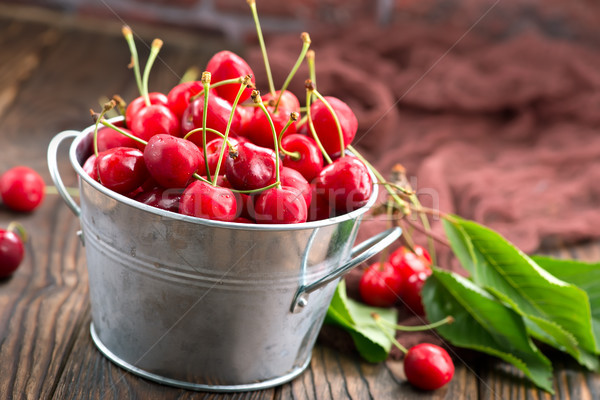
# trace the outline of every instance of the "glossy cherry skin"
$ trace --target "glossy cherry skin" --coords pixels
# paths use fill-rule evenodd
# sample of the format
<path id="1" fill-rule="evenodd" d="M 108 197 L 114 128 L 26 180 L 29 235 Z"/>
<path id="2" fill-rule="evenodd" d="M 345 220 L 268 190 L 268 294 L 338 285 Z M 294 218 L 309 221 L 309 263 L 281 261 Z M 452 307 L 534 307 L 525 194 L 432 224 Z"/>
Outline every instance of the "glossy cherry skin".
<path id="1" fill-rule="evenodd" d="M 341 151 L 339 134 L 333 117 L 329 110 L 322 101 L 318 100 L 311 105 L 311 116 L 315 130 L 325 150 L 329 154 L 333 154 Z M 325 98 L 333 109 L 337 116 L 341 126 L 344 144 L 344 148 L 351 143 L 355 136 L 358 128 L 358 122 L 356 116 L 347 104 L 337 98 L 326 96 Z"/>
<path id="2" fill-rule="evenodd" d="M 281 98 L 278 106 L 278 110 L 282 109 L 286 111 L 288 115 L 292 112 L 296 112 L 300 113 L 300 103 L 298 99 L 291 91 L 285 90 Z M 261 97 L 264 104 L 270 106 L 274 106 L 278 96 L 279 96 L 280 90 L 276 90 L 274 97 L 269 92 Z"/>
<path id="3" fill-rule="evenodd" d="M 45 184 L 41 176 L 34 170 L 25 166 L 18 166 L 10 169 L 0 176 L 0 197 L 5 206 L 15 211 L 26 212 L 34 211 L 42 202 L 45 196 Z"/>
<path id="4" fill-rule="evenodd" d="M 327 199 L 330 205 L 337 215 L 355 210 L 365 205 L 368 201 L 372 192 L 372 180 L 365 165 L 359 160 L 351 156 L 347 156 L 336 160 L 324 168 L 315 179 L 317 190 L 321 192 Z"/>
<path id="5" fill-rule="evenodd" d="M 404 288 L 401 294 L 402 301 L 406 307 L 408 309 L 417 315 L 425 315 L 424 307 L 422 302 L 421 291 L 427 279 L 432 273 L 431 269 L 427 269 L 429 270 L 414 273 L 406 278 Z"/>
<path id="6" fill-rule="evenodd" d="M 217 53 L 210 59 L 206 67 L 207 71 L 211 72 L 211 84 L 217 83 L 225 80 L 243 77 L 247 75 L 252 75 L 251 83 L 255 83 L 254 73 L 246 61 L 231 51 L 224 50 Z M 231 103 L 233 103 L 239 91 L 240 85 L 239 83 L 217 86 L 215 89 L 219 96 Z M 252 88 L 246 88 L 242 94 L 239 101 L 241 103 L 249 99 L 252 92 Z"/>
<path id="7" fill-rule="evenodd" d="M 211 174 L 211 178 L 215 173 L 221 151 L 223 143 L 223 138 L 216 138 L 207 143 L 207 158 L 209 167 Z M 221 165 L 219 175 L 223 174 L 225 170 L 225 161 L 229 154 L 229 146 L 226 147 Z M 230 138 L 228 139 L 232 146 L 237 146 L 240 142 L 235 138 Z M 204 164 L 200 170 L 204 172 L 200 175 L 204 175 L 206 168 Z"/>
<path id="8" fill-rule="evenodd" d="M 97 158 L 95 154 L 92 154 L 87 158 L 82 167 L 85 173 L 93 179 L 97 181 L 99 181 L 99 179 L 97 169 Z"/>
<path id="9" fill-rule="evenodd" d="M 436 345 L 428 343 L 421 343 L 409 349 L 405 356 L 403 364 L 405 374 L 409 383 L 418 388 L 425 390 L 435 390 L 442 387 L 452 379 L 455 369 L 453 362 L 446 350 Z"/>
<path id="10" fill-rule="evenodd" d="M 293 169 L 284 166 L 281 170 L 280 175 L 281 185 L 284 187 L 291 187 L 297 189 L 300 193 L 306 204 L 307 208 L 310 206 L 312 197 L 312 187 L 304 177 L 297 171 Z"/>
<path id="11" fill-rule="evenodd" d="M 14 273 L 21 263 L 24 256 L 24 246 L 22 240 L 16 233 L 2 229 L 0 229 L 0 279 L 8 277 Z"/>
<path id="12" fill-rule="evenodd" d="M 131 128 L 133 120 L 141 109 L 146 107 L 145 101 L 143 97 L 139 96 L 131 102 L 128 105 L 126 109 L 126 116 L 125 120 L 127 128 Z M 162 93 L 156 92 L 150 92 L 149 95 L 150 104 L 162 105 L 167 106 L 168 104 L 168 100 L 167 96 Z"/>
<path id="13" fill-rule="evenodd" d="M 145 163 L 149 173 L 158 184 L 166 188 L 185 188 L 193 175 L 204 162 L 202 154 L 197 146 L 193 143 L 184 139 L 165 134 L 157 134 L 150 139 L 145 147 L 143 154 Z"/>
<path id="14" fill-rule="evenodd" d="M 267 117 L 261 108 L 256 107 L 252 118 L 241 128 L 240 135 L 241 135 L 247 138 L 252 142 L 260 146 L 274 149 L 275 143 L 271 126 Z M 273 123 L 277 137 L 279 138 L 279 135 L 289 120 L 290 112 L 280 109 L 277 113 L 273 113 L 273 107 L 266 107 Z M 296 132 L 295 122 L 288 127 L 283 136 L 284 138 Z"/>
<path id="15" fill-rule="evenodd" d="M 237 218 L 237 206 L 236 199 L 233 192 L 227 188 L 212 185 L 199 180 L 193 182 L 186 188 L 181 197 L 179 208 L 180 213 L 186 215 L 213 220 L 232 222 Z"/>
<path id="16" fill-rule="evenodd" d="M 399 300 L 399 296 L 403 286 L 403 282 L 401 278 L 396 272 L 393 267 L 389 262 L 376 262 L 368 267 L 362 274 L 359 284 L 359 292 L 362 299 L 366 304 L 377 307 L 391 307 Z"/>
<path id="17" fill-rule="evenodd" d="M 323 168 L 324 162 L 320 151 L 316 143 L 312 138 L 298 134 L 291 134 L 284 137 L 281 142 L 281 146 L 287 151 L 293 153 L 298 153 L 299 158 L 291 157 L 285 154 L 282 158 L 283 165 L 294 169 L 301 173 L 307 181 L 311 182 L 319 173 Z"/>
<path id="18" fill-rule="evenodd" d="M 214 129 L 225 135 L 226 129 L 230 115 L 232 111 L 232 107 L 229 102 L 217 96 L 209 96 L 206 125 L 207 128 Z M 202 127 L 204 104 L 204 97 L 200 96 L 191 102 L 188 107 L 184 112 L 181 120 L 182 130 L 184 135 L 194 129 Z M 234 136 L 239 132 L 241 123 L 241 115 L 236 106 L 230 129 L 230 135 Z M 187 138 L 202 148 L 202 132 L 200 131 Z M 207 142 L 220 137 L 211 132 L 207 132 Z"/>
<path id="19" fill-rule="evenodd" d="M 156 188 L 149 191 L 143 191 L 137 194 L 134 198 L 138 202 L 164 210 L 179 213 L 179 205 L 182 193 L 181 189 L 176 189 Z"/>
<path id="20" fill-rule="evenodd" d="M 142 139 L 147 142 L 151 137 L 157 134 L 167 134 L 178 137 L 181 137 L 181 129 L 179 120 L 167 106 L 159 105 L 151 105 L 140 110 L 132 122 L 131 129 L 135 136 Z M 143 145 L 138 144 L 138 148 L 142 149 Z"/>
<path id="21" fill-rule="evenodd" d="M 225 161 L 225 173 L 233 188 L 240 190 L 249 190 L 260 189 L 276 182 L 276 155 L 273 150 L 261 147 L 248 142 L 243 142 L 237 146 L 235 155 L 230 154 Z"/>
<path id="22" fill-rule="evenodd" d="M 293 188 L 287 187 L 273 188 L 260 193 L 255 201 L 255 219 L 258 224 L 290 224 L 307 222 L 307 208 L 306 203 L 300 192 Z"/>
<path id="23" fill-rule="evenodd" d="M 422 246 L 416 245 L 414 254 L 409 248 L 402 246 L 390 254 L 389 261 L 403 278 L 405 282 L 405 286 L 401 294 L 402 300 L 408 309 L 418 315 L 424 315 L 424 309 L 421 298 L 421 290 L 428 276 L 433 273 L 430 266 L 431 260 L 429 253 Z"/>
<path id="24" fill-rule="evenodd" d="M 327 198 L 323 195 L 322 191 L 317 190 L 315 183 L 311 183 L 312 194 L 311 199 L 311 203 L 308 210 L 308 221 L 315 221 L 329 219 L 332 215 L 332 211 Z"/>
<path id="25" fill-rule="evenodd" d="M 98 152 L 102 152 L 111 148 L 118 147 L 126 147 L 137 148 L 138 144 L 136 141 L 122 134 L 111 128 L 107 127 L 101 127 L 98 131 L 97 140 L 98 148 Z M 131 134 L 133 134 L 129 129 L 125 128 L 120 128 L 123 130 Z"/>
<path id="26" fill-rule="evenodd" d="M 175 114 L 180 121 L 184 112 L 189 105 L 191 98 L 202 92 L 204 88 L 202 82 L 198 81 L 187 82 L 181 83 L 173 87 L 167 95 L 167 105 L 171 111 Z"/>
<path id="27" fill-rule="evenodd" d="M 102 185 L 109 189 L 121 194 L 127 194 L 133 191 L 142 185 L 148 179 L 149 175 L 144 160 L 143 153 L 138 149 L 120 147 L 110 149 L 98 154 L 97 161 L 97 169 L 99 178 Z"/>

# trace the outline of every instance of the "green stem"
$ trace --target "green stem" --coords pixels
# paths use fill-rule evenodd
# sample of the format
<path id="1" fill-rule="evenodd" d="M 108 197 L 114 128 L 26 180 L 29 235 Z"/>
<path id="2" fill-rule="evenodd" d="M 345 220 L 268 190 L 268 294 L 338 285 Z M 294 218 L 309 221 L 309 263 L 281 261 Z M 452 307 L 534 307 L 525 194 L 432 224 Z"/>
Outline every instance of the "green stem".
<path id="1" fill-rule="evenodd" d="M 206 183 L 212 185 L 212 182 L 204 178 L 198 174 L 194 172 L 192 176 L 196 179 Z"/>
<path id="2" fill-rule="evenodd" d="M 99 122 L 103 125 L 112 129 L 129 138 L 145 146 L 148 142 L 129 133 L 125 131 L 111 123 L 103 119 Z"/>
<path id="3" fill-rule="evenodd" d="M 207 176 L 209 181 L 211 181 L 211 174 L 208 159 L 206 127 L 207 119 L 207 114 L 210 88 L 211 74 L 210 72 L 203 72 L 202 77 L 203 88 L 204 94 L 204 101 L 202 123 L 202 138 L 203 152 L 206 171 Z"/>
<path id="4" fill-rule="evenodd" d="M 210 88 L 217 88 L 217 87 L 229 84 L 239 84 L 243 82 L 245 78 L 245 76 L 237 78 L 233 78 L 210 84 Z M 190 98 L 190 102 L 204 95 L 205 91 L 204 89 L 199 92 Z"/>
<path id="5" fill-rule="evenodd" d="M 98 148 L 98 129 L 100 124 L 103 119 L 104 115 L 115 107 L 116 103 L 113 99 L 103 105 L 103 108 L 101 112 L 95 122 L 93 140 L 93 145 L 94 155 L 97 157 L 99 153 Z M 94 110 L 90 110 L 93 117 L 95 116 Z"/>
<path id="6" fill-rule="evenodd" d="M 226 139 L 224 134 L 214 129 L 210 128 L 206 128 L 206 132 L 209 132 L 215 134 L 220 137 L 224 139 L 225 139 L 225 143 L 230 147 L 233 147 L 233 145 L 227 138 Z M 199 127 L 192 130 L 187 133 L 182 139 L 189 140 L 189 137 L 195 134 L 203 131 L 203 127 Z"/>
<path id="7" fill-rule="evenodd" d="M 255 0 L 247 0 L 248 5 L 249 4 L 253 17 L 257 32 L 258 39 L 263 57 L 266 72 L 269 85 L 269 90 L 272 96 L 276 95 L 275 94 L 275 89 L 274 85 L 270 66 L 262 32 L 256 6 Z"/>
<path id="8" fill-rule="evenodd" d="M 140 71 L 139 64 L 139 60 L 137 51 L 131 28 L 127 26 L 122 27 L 122 32 L 127 42 L 130 50 L 131 56 L 131 67 L 133 68 L 136 81 L 140 95 L 143 95 L 142 81 Z"/>
<path id="9" fill-rule="evenodd" d="M 402 331 L 411 332 L 422 331 L 434 329 L 444 325 L 453 323 L 455 319 L 451 316 L 448 316 L 436 322 L 424 325 L 416 326 L 409 326 L 394 324 L 384 319 L 380 319 L 380 322 L 384 325 L 391 328 Z"/>
<path id="10" fill-rule="evenodd" d="M 299 152 L 290 152 L 283 148 L 282 139 L 284 134 L 287 130 L 290 125 L 298 119 L 298 113 L 294 112 L 292 112 L 286 124 L 280 133 L 278 142 L 279 144 L 279 148 L 280 152 L 289 157 L 293 160 L 296 160 L 300 159 L 301 155 Z"/>
<path id="11" fill-rule="evenodd" d="M 404 353 L 406 354 L 408 351 L 408 349 L 398 342 L 396 338 L 391 334 L 389 332 L 387 328 L 382 322 L 382 318 L 376 313 L 371 313 L 372 317 L 377 325 L 385 336 L 398 348 Z"/>
<path id="12" fill-rule="evenodd" d="M 274 113 L 276 113 L 282 96 L 292 80 L 305 57 L 308 50 L 310 46 L 311 42 L 309 35 L 304 31 L 301 36 L 303 43 L 302 49 L 300 54 L 295 64 L 285 80 L 283 85 L 277 98 L 274 108 Z"/>
<path id="13" fill-rule="evenodd" d="M 158 39 L 154 39 L 152 43 L 151 48 L 150 54 L 147 62 L 145 66 L 142 82 L 143 93 L 142 94 L 145 100 L 146 106 L 150 106 L 151 105 L 149 97 L 148 83 L 150 71 L 155 60 L 163 44 L 162 40 Z"/>
<path id="14" fill-rule="evenodd" d="M 322 154 L 325 160 L 329 164 L 333 163 L 331 159 L 325 150 L 315 130 L 311 115 L 311 109 L 310 111 L 311 101 L 313 92 L 311 88 L 307 88 L 306 111 L 306 117 L 310 132 Z"/>
<path id="15" fill-rule="evenodd" d="M 340 144 L 340 158 L 345 156 L 345 146 L 343 134 L 340 122 L 335 112 L 328 101 L 314 88 L 313 92 L 316 97 L 322 101 L 331 114 L 335 122 L 338 133 Z"/>
<path id="16" fill-rule="evenodd" d="M 252 98 L 255 103 L 260 107 L 262 111 L 265 115 L 268 121 L 271 128 L 272 133 L 274 142 L 274 147 L 276 160 L 275 167 L 275 179 L 279 187 L 280 184 L 280 175 L 279 171 L 280 159 L 279 151 L 276 150 L 279 148 L 278 139 L 272 119 L 267 109 L 264 105 L 258 91 L 254 90 L 252 93 Z"/>

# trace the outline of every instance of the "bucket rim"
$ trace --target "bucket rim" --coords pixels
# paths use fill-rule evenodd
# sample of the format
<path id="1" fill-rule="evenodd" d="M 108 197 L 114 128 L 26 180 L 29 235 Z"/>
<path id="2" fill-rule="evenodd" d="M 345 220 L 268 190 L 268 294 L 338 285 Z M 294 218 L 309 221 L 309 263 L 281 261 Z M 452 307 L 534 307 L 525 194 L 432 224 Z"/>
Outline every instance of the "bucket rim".
<path id="1" fill-rule="evenodd" d="M 376 201 L 378 197 L 378 185 L 373 183 L 371 196 L 365 205 L 348 213 L 322 220 L 292 224 L 253 224 L 212 220 L 180 214 L 144 204 L 128 197 L 115 192 L 105 187 L 95 180 L 94 180 L 84 171 L 82 166 L 77 158 L 77 150 L 82 141 L 91 133 L 94 131 L 95 125 L 90 125 L 79 133 L 69 147 L 69 158 L 72 166 L 79 178 L 83 180 L 94 189 L 116 201 L 126 204 L 130 206 L 162 217 L 205 226 L 241 230 L 272 231 L 292 231 L 310 229 L 314 229 L 326 226 L 338 224 L 345 221 L 357 219 L 369 211 Z M 124 120 L 124 116 L 119 116 L 107 120 L 112 123 L 120 122 Z M 370 168 L 366 166 L 373 182 L 376 182 L 376 178 Z"/>

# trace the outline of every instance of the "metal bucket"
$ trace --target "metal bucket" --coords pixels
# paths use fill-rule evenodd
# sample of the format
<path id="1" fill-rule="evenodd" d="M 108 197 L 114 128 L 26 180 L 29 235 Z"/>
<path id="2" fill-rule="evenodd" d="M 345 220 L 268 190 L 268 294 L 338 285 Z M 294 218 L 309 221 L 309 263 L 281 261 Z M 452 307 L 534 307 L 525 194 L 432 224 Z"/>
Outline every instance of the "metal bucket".
<path id="1" fill-rule="evenodd" d="M 80 219 L 81 229 L 78 233 L 86 250 L 92 314 L 91 335 L 98 349 L 113 362 L 130 372 L 161 383 L 196 390 L 233 392 L 262 389 L 279 385 L 295 378 L 309 365 L 312 350 L 339 278 L 352 268 L 383 249 L 399 237 L 402 232 L 397 228 L 388 230 L 352 248 L 361 219 L 377 198 L 377 186 L 367 205 L 351 213 L 327 220 L 293 225 L 259 225 L 219 222 L 185 216 L 151 207 L 110 191 L 89 177 L 81 167 L 92 150 L 93 126 L 81 131 L 64 131 L 53 138 L 48 149 L 48 164 L 53 181 L 67 204 Z M 65 139 L 73 139 L 69 153 L 70 161 L 79 178 L 80 206 L 68 195 L 58 171 L 57 160 L 58 147 Z"/>

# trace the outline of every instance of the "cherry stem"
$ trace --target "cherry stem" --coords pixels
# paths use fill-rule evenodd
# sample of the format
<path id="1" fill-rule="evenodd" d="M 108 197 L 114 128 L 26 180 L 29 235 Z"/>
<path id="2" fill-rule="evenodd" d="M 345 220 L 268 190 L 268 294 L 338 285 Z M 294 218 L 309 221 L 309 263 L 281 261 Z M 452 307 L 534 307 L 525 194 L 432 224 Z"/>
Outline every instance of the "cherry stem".
<path id="1" fill-rule="evenodd" d="M 312 50 L 307 51 L 306 57 L 308 65 L 310 79 L 313 84 L 313 86 L 316 90 L 317 86 L 316 79 L 315 58 L 315 54 L 314 50 L 310 49 Z"/>
<path id="2" fill-rule="evenodd" d="M 286 78 L 278 96 L 274 108 L 274 113 L 276 113 L 278 109 L 279 104 L 283 94 L 289 85 L 303 61 L 310 46 L 311 42 L 310 35 L 306 32 L 301 33 L 301 37 L 303 44 L 300 54 L 295 64 L 290 72 Z"/>
<path id="3" fill-rule="evenodd" d="M 384 319 L 380 318 L 379 321 L 384 325 L 395 329 L 400 331 L 413 332 L 430 330 L 447 324 L 451 324 L 455 321 L 452 316 L 448 316 L 440 320 L 433 323 L 423 325 L 415 326 L 398 325 Z M 373 318 L 375 318 L 376 313 L 374 313 Z"/>
<path id="4" fill-rule="evenodd" d="M 407 197 L 412 195 L 416 193 L 415 192 L 411 190 L 406 189 L 406 188 L 392 182 L 388 181 L 383 181 L 385 182 L 376 182 L 377 184 L 384 185 L 388 185 L 399 191 L 401 194 L 407 196 Z"/>
<path id="5" fill-rule="evenodd" d="M 222 138 L 225 139 L 225 143 L 230 147 L 233 147 L 233 145 L 227 138 L 226 139 L 224 134 L 212 128 L 206 128 L 207 133 L 208 132 L 213 133 Z M 196 133 L 201 132 L 203 131 L 203 127 L 199 127 L 192 130 L 187 133 L 182 139 L 189 140 L 189 137 Z"/>
<path id="6" fill-rule="evenodd" d="M 125 131 L 111 123 L 101 118 L 100 123 L 103 125 L 112 129 L 129 138 L 145 146 L 148 142 Z"/>
<path id="7" fill-rule="evenodd" d="M 207 176 L 209 181 L 211 180 L 211 175 L 208 161 L 207 140 L 206 129 L 207 115 L 209 95 L 210 90 L 211 72 L 205 71 L 202 75 L 202 79 L 204 95 L 204 102 L 202 122 L 202 138 L 203 152 Z M 190 134 L 188 133 L 186 137 Z"/>
<path id="8" fill-rule="evenodd" d="M 197 66 L 192 66 L 187 69 L 184 73 L 179 82 L 181 85 L 181 83 L 185 83 L 195 81 L 197 80 L 200 74 L 200 70 Z"/>
<path id="9" fill-rule="evenodd" d="M 142 95 L 143 95 L 146 106 L 150 106 L 151 104 L 149 96 L 148 83 L 150 71 L 155 60 L 163 44 L 162 40 L 158 39 L 154 39 L 151 46 L 151 49 L 148 60 L 145 66 L 142 82 L 143 91 Z"/>
<path id="10" fill-rule="evenodd" d="M 314 127 L 311 114 L 311 101 L 314 88 L 311 80 L 306 80 L 305 85 L 307 90 L 306 109 L 306 116 L 309 127 L 310 132 L 322 154 L 325 160 L 329 164 L 333 163 L 330 157 L 325 150 L 322 144 Z"/>
<path id="11" fill-rule="evenodd" d="M 233 118 L 235 114 L 236 108 L 240 98 L 246 88 L 251 81 L 251 75 L 247 75 L 242 83 L 241 82 L 240 88 L 234 101 L 232 104 L 232 109 L 230 113 L 223 140 L 227 141 L 229 134 Z M 215 172 L 215 176 L 213 178 L 213 186 L 216 186 L 218 177 L 220 169 L 223 159 L 225 151 L 225 146 L 221 146 L 221 150 L 219 156 Z M 207 103 L 205 103 L 204 109 L 207 110 Z M 203 141 L 205 138 L 204 134 Z"/>
<path id="12" fill-rule="evenodd" d="M 274 183 L 269 185 L 261 188 L 249 190 L 240 190 L 232 188 L 227 188 L 230 190 L 235 193 L 249 194 L 254 193 L 261 192 L 268 189 L 272 188 L 278 185 L 279 181 Z M 195 172 L 192 176 L 196 179 L 211 185 L 213 185 L 213 183 L 196 173 Z"/>
<path id="13" fill-rule="evenodd" d="M 29 236 L 26 230 L 22 224 L 16 221 L 11 221 L 13 222 L 10 222 L 6 230 L 10 232 L 16 233 L 18 235 L 22 242 L 26 242 L 29 240 Z"/>
<path id="14" fill-rule="evenodd" d="M 199 180 L 208 184 L 212 185 L 212 182 L 204 178 L 198 174 L 197 173 L 193 173 L 192 176 L 198 180 Z"/>
<path id="15" fill-rule="evenodd" d="M 398 340 L 388 331 L 389 327 L 385 325 L 382 323 L 382 319 L 379 314 L 375 313 L 372 313 L 371 315 L 375 322 L 375 323 L 380 329 L 385 336 L 399 349 L 404 353 L 406 354 L 408 351 L 408 349 L 398 342 Z"/>
<path id="16" fill-rule="evenodd" d="M 265 66 L 265 70 L 266 72 L 269 85 L 269 90 L 272 96 L 276 95 L 275 94 L 275 89 L 274 85 L 270 66 L 262 32 L 259 19 L 255 0 L 247 0 L 247 2 L 250 7 L 256 28 L 259 42 Z"/>
<path id="17" fill-rule="evenodd" d="M 126 110 L 127 104 L 122 98 L 122 97 L 117 94 L 115 94 L 111 99 L 115 101 L 117 110 L 118 110 L 119 114 L 124 116 L 126 114 Z"/>
<path id="18" fill-rule="evenodd" d="M 271 117 L 263 102 L 258 90 L 253 90 L 251 95 L 253 102 L 259 106 L 266 117 L 270 125 L 273 136 L 276 161 L 275 166 L 276 182 L 280 187 L 280 176 L 279 172 L 280 158 L 278 148 L 279 150 L 278 139 L 277 134 Z"/>
<path id="19" fill-rule="evenodd" d="M 215 83 L 211 83 L 210 88 L 217 88 L 217 87 L 229 84 L 239 84 L 243 82 L 246 76 L 242 76 L 238 78 L 234 78 L 221 81 Z M 204 89 L 203 89 L 195 95 L 190 98 L 190 102 L 204 95 L 205 91 Z"/>
<path id="20" fill-rule="evenodd" d="M 431 231 L 426 231 L 425 229 L 418 225 L 408 219 L 404 219 L 404 221 L 413 228 L 418 231 L 426 235 L 436 241 L 448 247 L 450 247 L 450 243 L 444 238 L 437 235 Z M 414 248 L 414 244 L 412 243 L 408 243 L 409 247 Z"/>
<path id="21" fill-rule="evenodd" d="M 130 50 L 131 56 L 131 62 L 129 66 L 131 68 L 133 68 L 136 81 L 140 95 L 143 95 L 142 79 L 140 73 L 139 60 L 137 51 L 131 28 L 128 26 L 122 26 L 122 33 L 126 40 L 128 44 Z"/>
<path id="22" fill-rule="evenodd" d="M 300 152 L 292 152 L 288 151 L 283 148 L 282 139 L 284 134 L 290 125 L 294 122 L 298 120 L 298 112 L 292 112 L 286 124 L 282 130 L 279 135 L 279 148 L 280 152 L 289 157 L 295 161 L 300 160 L 301 156 Z"/>
<path id="23" fill-rule="evenodd" d="M 97 157 L 99 153 L 98 148 L 98 131 L 99 125 L 103 119 L 104 115 L 115 107 L 116 103 L 114 100 L 112 100 L 106 103 L 105 103 L 101 112 L 95 122 L 94 130 L 93 143 L 94 155 Z M 94 119 L 96 116 L 95 112 L 92 110 L 89 111 Z"/>
<path id="24" fill-rule="evenodd" d="M 340 157 L 345 157 L 345 147 L 342 129 L 337 115 L 333 109 L 328 101 L 315 89 L 313 89 L 313 92 L 316 97 L 323 102 L 326 107 L 331 114 L 334 120 L 338 133 L 340 144 Z"/>

